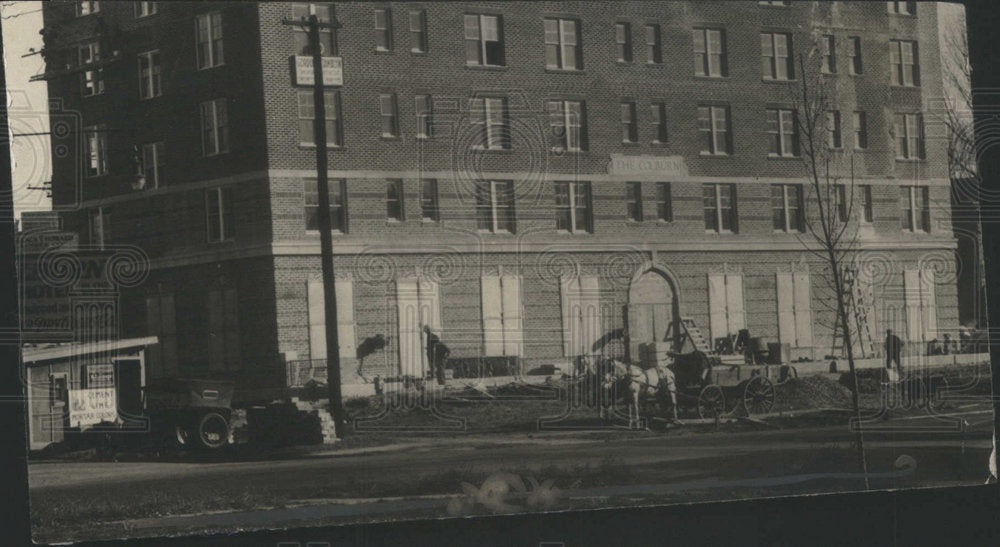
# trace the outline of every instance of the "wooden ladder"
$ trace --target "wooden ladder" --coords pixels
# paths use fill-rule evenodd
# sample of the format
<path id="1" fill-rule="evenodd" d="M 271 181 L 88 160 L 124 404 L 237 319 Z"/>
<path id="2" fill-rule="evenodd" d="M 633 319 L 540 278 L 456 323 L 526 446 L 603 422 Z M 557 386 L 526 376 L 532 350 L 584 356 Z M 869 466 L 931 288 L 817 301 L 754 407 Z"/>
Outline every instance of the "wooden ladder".
<path id="1" fill-rule="evenodd" d="M 681 318 L 681 324 L 684 330 L 684 334 L 691 340 L 696 349 L 705 353 L 714 353 L 708 342 L 692 318 Z"/>
<path id="2" fill-rule="evenodd" d="M 845 288 L 845 305 L 847 312 L 853 319 L 856 334 L 855 339 L 860 350 L 859 358 L 865 358 L 874 355 L 874 339 L 868 321 L 868 307 L 866 299 L 856 282 L 855 270 L 849 268 L 844 268 L 842 280 Z M 839 319 L 834 323 L 833 345 L 832 352 L 834 356 L 846 357 L 845 337 L 841 327 L 841 323 Z"/>

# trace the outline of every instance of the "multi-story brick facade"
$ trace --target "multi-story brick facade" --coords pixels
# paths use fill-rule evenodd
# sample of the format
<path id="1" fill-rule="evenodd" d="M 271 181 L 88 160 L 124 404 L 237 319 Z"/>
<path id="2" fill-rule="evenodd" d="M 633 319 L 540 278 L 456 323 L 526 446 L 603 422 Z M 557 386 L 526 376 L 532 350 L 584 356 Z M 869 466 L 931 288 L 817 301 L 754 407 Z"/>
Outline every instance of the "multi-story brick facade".
<path id="1" fill-rule="evenodd" d="M 831 171 L 851 186 L 858 261 L 875 273 L 875 333 L 891 327 L 917 346 L 958 325 L 945 143 L 928 114 L 943 93 L 935 3 L 770 2 L 314 3 L 317 14 L 341 23 L 323 42 L 343 63 L 343 86 L 330 87 L 330 178 L 337 199 L 334 245 L 343 372 L 347 382 L 423 371 L 418 328 L 432 323 L 456 356 L 517 355 L 528 368 L 599 350 L 635 355 L 637 344 L 667 338 L 667 325 L 688 316 L 716 339 L 746 326 L 754 336 L 789 344 L 800 354 L 822 359 L 833 345 L 825 263 L 816 257 L 803 223 L 781 220 L 775 195 L 814 219 L 817 207 L 794 135 L 782 140 L 779 110 L 792 109 L 802 80 L 821 82 L 839 114 Z M 286 20 L 309 12 L 306 4 L 91 2 L 48 3 L 45 11 L 49 91 L 85 130 L 54 138 L 53 200 L 69 228 L 109 244 L 136 244 L 148 253 L 152 273 L 145 284 L 123 296 L 123 326 L 134 335 L 160 335 L 162 349 L 150 356 L 150 376 L 239 373 L 240 380 L 271 386 L 284 384 L 284 361 L 324 356 L 318 234 L 310 228 L 315 210 L 315 151 L 310 142 L 311 88 L 294 85 L 291 56 L 301 53 L 302 37 Z M 822 77 L 797 58 L 816 57 L 831 36 L 835 48 Z M 581 303 L 601 309 L 596 323 L 573 313 Z M 97 65 L 78 50 L 92 39 L 100 43 Z M 104 92 L 95 92 L 93 70 L 102 66 Z M 378 334 L 388 338 L 387 346 L 367 352 Z M 909 219 L 900 204 L 913 195 Z M 60 153 L 61 137 L 75 143 Z M 134 163 L 137 144 L 145 164 Z"/>

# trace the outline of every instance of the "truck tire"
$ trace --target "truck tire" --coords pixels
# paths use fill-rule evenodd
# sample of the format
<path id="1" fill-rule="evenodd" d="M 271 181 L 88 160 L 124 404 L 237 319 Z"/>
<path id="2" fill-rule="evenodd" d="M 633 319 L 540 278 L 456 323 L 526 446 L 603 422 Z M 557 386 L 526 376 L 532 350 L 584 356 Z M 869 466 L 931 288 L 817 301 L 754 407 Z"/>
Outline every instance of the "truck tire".
<path id="1" fill-rule="evenodd" d="M 213 450 L 218 449 L 228 444 L 230 435 L 228 419 L 223 415 L 217 412 L 207 412 L 201 416 L 197 426 L 195 438 L 197 443 L 203 448 Z"/>

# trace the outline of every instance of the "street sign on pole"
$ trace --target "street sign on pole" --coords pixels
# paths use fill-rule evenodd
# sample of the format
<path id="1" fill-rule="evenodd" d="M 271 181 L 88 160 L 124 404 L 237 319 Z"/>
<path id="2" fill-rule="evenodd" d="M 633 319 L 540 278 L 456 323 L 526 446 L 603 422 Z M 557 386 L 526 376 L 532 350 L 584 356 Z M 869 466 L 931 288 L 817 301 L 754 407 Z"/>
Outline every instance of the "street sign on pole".
<path id="1" fill-rule="evenodd" d="M 321 60 L 323 86 L 328 87 L 335 87 L 343 85 L 343 62 L 342 57 L 323 56 Z M 313 86 L 315 82 L 313 56 L 307 55 L 295 55 L 293 60 L 294 74 L 294 84 L 300 86 Z"/>

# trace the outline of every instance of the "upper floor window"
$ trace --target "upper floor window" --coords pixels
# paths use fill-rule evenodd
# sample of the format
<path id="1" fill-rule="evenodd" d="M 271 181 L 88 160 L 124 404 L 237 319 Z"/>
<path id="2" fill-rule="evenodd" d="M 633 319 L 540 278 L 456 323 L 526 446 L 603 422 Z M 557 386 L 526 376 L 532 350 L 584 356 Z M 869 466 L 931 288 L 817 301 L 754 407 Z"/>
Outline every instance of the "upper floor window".
<path id="1" fill-rule="evenodd" d="M 544 34 L 546 67 L 551 69 L 574 70 L 581 70 L 583 66 L 579 35 L 579 21 L 568 19 L 545 18 L 544 23 Z"/>
<path id="2" fill-rule="evenodd" d="M 868 145 L 867 132 L 867 120 L 866 113 L 862 111 L 857 111 L 853 113 L 853 122 L 855 138 L 854 147 L 858 150 L 862 150 L 867 149 Z"/>
<path id="3" fill-rule="evenodd" d="M 507 117 L 507 103 L 505 98 L 472 98 L 470 107 L 471 117 L 471 122 L 476 128 L 480 136 L 475 147 L 483 149 L 505 149 L 510 148 L 510 134 Z"/>
<path id="4" fill-rule="evenodd" d="M 616 61 L 626 63 L 632 62 L 632 40 L 631 25 L 625 22 L 615 23 Z"/>
<path id="5" fill-rule="evenodd" d="M 794 79 L 794 61 L 791 53 L 792 49 L 792 38 L 790 34 L 784 33 L 765 32 L 761 34 L 762 59 L 763 77 L 767 80 L 785 80 Z"/>
<path id="6" fill-rule="evenodd" d="M 656 24 L 649 24 L 645 26 L 645 35 L 647 58 L 647 64 L 658 64 L 662 63 L 662 50 L 660 25 Z"/>
<path id="7" fill-rule="evenodd" d="M 335 233 L 347 233 L 346 196 L 346 180 L 339 180 L 330 180 L 328 186 L 329 208 L 331 223 L 331 231 Z M 305 207 L 305 222 L 307 231 L 319 231 L 319 202 L 318 183 L 314 180 L 306 180 L 304 189 Z"/>
<path id="8" fill-rule="evenodd" d="M 826 113 L 827 144 L 829 148 L 834 149 L 842 148 L 842 143 L 841 122 L 840 111 L 832 110 Z"/>
<path id="9" fill-rule="evenodd" d="M 142 171 L 145 182 L 145 188 L 150 189 L 158 188 L 162 183 L 163 169 L 165 165 L 164 142 L 147 143 L 142 145 L 141 157 L 142 165 Z"/>
<path id="10" fill-rule="evenodd" d="M 437 179 L 422 179 L 420 189 L 421 216 L 423 221 L 436 222 L 440 220 L 440 211 Z"/>
<path id="11" fill-rule="evenodd" d="M 799 156 L 799 140 L 796 111 L 789 109 L 767 109 L 767 131 L 770 135 L 770 142 L 769 155 L 776 156 Z"/>
<path id="12" fill-rule="evenodd" d="M 893 14 L 916 15 L 916 1 L 886 1 L 888 12 Z"/>
<path id="13" fill-rule="evenodd" d="M 139 1 L 135 3 L 135 17 L 138 18 L 155 14 L 158 10 L 158 2 L 152 1 Z"/>
<path id="14" fill-rule="evenodd" d="M 656 187 L 657 219 L 662 222 L 673 222 L 672 200 L 670 182 L 657 182 Z"/>
<path id="15" fill-rule="evenodd" d="M 862 215 L 861 220 L 863 223 L 870 224 L 873 222 L 873 210 L 872 185 L 861 185 L 859 187 L 861 192 L 862 206 Z"/>
<path id="16" fill-rule="evenodd" d="M 161 95 L 161 70 L 160 55 L 159 51 L 150 51 L 139 55 L 138 59 L 140 82 L 140 98 L 147 99 L 157 97 Z"/>
<path id="17" fill-rule="evenodd" d="M 918 47 L 917 42 L 904 40 L 890 40 L 890 72 L 891 82 L 893 85 L 908 86 L 920 86 L 919 60 Z"/>
<path id="18" fill-rule="evenodd" d="M 590 182 L 570 182 L 556 181 L 555 188 L 556 230 L 577 233 L 587 233 L 592 232 L 592 210 L 590 186 Z"/>
<path id="19" fill-rule="evenodd" d="M 409 31 L 411 39 L 411 52 L 418 53 L 424 53 L 428 50 L 427 33 L 427 28 L 426 11 L 422 10 L 414 10 L 409 12 Z"/>
<path id="20" fill-rule="evenodd" d="M 400 179 L 391 179 L 386 182 L 386 204 L 387 220 L 395 222 L 400 222 L 404 220 L 404 204 L 403 181 Z"/>
<path id="21" fill-rule="evenodd" d="M 100 2 L 95 0 L 85 0 L 76 2 L 76 13 L 77 17 L 99 12 L 100 10 Z"/>
<path id="22" fill-rule="evenodd" d="M 584 109 L 584 103 L 576 101 L 550 100 L 547 105 L 550 116 L 550 124 L 552 135 L 552 146 L 554 150 L 579 151 L 586 149 L 586 133 Z"/>
<path id="23" fill-rule="evenodd" d="M 381 127 L 381 136 L 387 138 L 399 137 L 398 111 L 395 93 L 390 94 L 380 94 L 379 98 Z"/>
<path id="24" fill-rule="evenodd" d="M 111 213 L 101 206 L 90 211 L 88 220 L 89 236 L 89 244 L 104 250 L 106 244 L 110 242 L 110 221 Z"/>
<path id="25" fill-rule="evenodd" d="M 312 14 L 316 16 L 319 23 L 331 23 L 334 19 L 334 9 L 332 4 L 320 3 L 294 3 L 292 7 L 292 20 L 306 22 Z M 312 53 L 309 47 L 309 29 L 303 25 L 290 26 L 292 30 L 294 52 L 299 55 L 308 55 Z M 320 26 L 319 31 L 319 39 L 321 54 L 331 56 L 337 54 L 336 29 Z"/>
<path id="26" fill-rule="evenodd" d="M 476 198 L 477 226 L 480 231 L 498 233 L 513 233 L 515 225 L 514 194 L 513 181 L 479 181 L 476 185 Z"/>
<path id="27" fill-rule="evenodd" d="M 297 94 L 298 104 L 297 108 L 299 143 L 304 146 L 312 146 L 316 145 L 315 104 L 313 92 L 300 90 Z M 342 145 L 343 130 L 341 120 L 339 91 L 325 91 L 324 96 L 325 125 L 327 145 L 337 147 Z"/>
<path id="28" fill-rule="evenodd" d="M 836 209 L 837 220 L 842 223 L 846 223 L 848 220 L 848 202 L 846 188 L 845 184 L 835 184 L 834 187 L 835 209 Z"/>
<path id="29" fill-rule="evenodd" d="M 197 69 L 203 69 L 219 66 L 224 63 L 222 28 L 222 15 L 218 12 L 198 15 L 196 24 L 197 28 Z"/>
<path id="30" fill-rule="evenodd" d="M 206 210 L 207 238 L 209 242 L 220 242 L 234 240 L 233 211 L 233 187 L 213 187 L 206 191 Z"/>
<path id="31" fill-rule="evenodd" d="M 860 37 L 849 37 L 849 43 L 850 61 L 849 65 L 850 75 L 859 75 L 863 74 L 863 67 L 861 47 L 861 41 Z"/>
<path id="32" fill-rule="evenodd" d="M 416 137 L 423 139 L 433 137 L 433 103 L 431 95 L 415 95 L 415 110 L 417 125 Z"/>
<path id="33" fill-rule="evenodd" d="M 929 188 L 925 186 L 901 186 L 901 207 L 902 211 L 901 220 L 901 228 L 905 231 L 916 232 L 920 231 L 929 233 L 931 229 L 930 222 L 929 193 Z"/>
<path id="34" fill-rule="evenodd" d="M 737 213 L 735 199 L 735 184 L 703 184 L 703 194 L 705 225 L 706 232 L 733 233 L 737 231 Z"/>
<path id="35" fill-rule="evenodd" d="M 894 118 L 894 129 L 896 145 L 896 155 L 897 159 L 925 159 L 923 119 L 921 114 L 896 114 Z"/>
<path id="36" fill-rule="evenodd" d="M 464 32 L 466 48 L 466 60 L 468 65 L 487 66 L 504 66 L 505 62 L 504 55 L 504 48 L 501 17 L 494 15 L 466 14 L 464 18 Z"/>
<path id="37" fill-rule="evenodd" d="M 696 76 L 715 77 L 723 77 L 727 75 L 725 44 L 725 32 L 719 29 L 697 28 L 694 31 L 694 70 Z"/>
<path id="38" fill-rule="evenodd" d="M 108 172 L 108 157 L 107 134 L 106 126 L 102 124 L 90 126 L 84 128 L 86 142 L 87 164 L 87 177 L 105 176 Z"/>
<path id="39" fill-rule="evenodd" d="M 650 107 L 653 130 L 653 142 L 660 144 L 666 143 L 668 139 L 667 127 L 666 104 L 661 102 L 653 102 Z"/>
<path id="40" fill-rule="evenodd" d="M 837 72 L 836 52 L 836 44 L 834 35 L 823 35 L 820 40 L 822 55 L 822 64 L 821 69 L 823 73 L 834 74 Z"/>
<path id="41" fill-rule="evenodd" d="M 391 10 L 387 9 L 374 9 L 374 24 L 376 44 L 376 51 L 391 51 L 392 47 L 392 35 Z"/>
<path id="42" fill-rule="evenodd" d="M 103 93 L 105 88 L 104 73 L 103 67 L 93 67 L 85 70 L 81 73 L 81 92 L 84 97 L 87 97 Z M 78 47 L 78 59 L 79 65 L 84 67 L 98 63 L 101 59 L 100 43 L 97 41 L 92 41 L 84 44 Z"/>
<path id="43" fill-rule="evenodd" d="M 774 232 L 800 232 L 804 230 L 802 210 L 803 210 L 802 191 L 802 186 L 795 184 L 779 184 L 771 186 L 772 218 Z"/>
<path id="44" fill-rule="evenodd" d="M 729 107 L 716 105 L 710 106 L 698 106 L 698 130 L 703 134 L 701 154 L 714 155 L 728 155 L 732 153 L 732 143 L 730 137 Z"/>
<path id="45" fill-rule="evenodd" d="M 229 131 L 226 99 L 217 99 L 201 103 L 200 108 L 202 135 L 202 145 L 203 155 L 210 156 L 228 152 L 229 141 L 228 136 Z"/>
<path id="46" fill-rule="evenodd" d="M 629 143 L 634 143 L 638 141 L 638 131 L 636 117 L 636 106 L 634 102 L 629 101 L 625 101 L 620 104 L 622 131 L 622 142 Z"/>
<path id="47" fill-rule="evenodd" d="M 643 219 L 643 202 L 641 186 L 641 182 L 626 182 L 626 219 L 633 222 L 641 222 Z"/>

